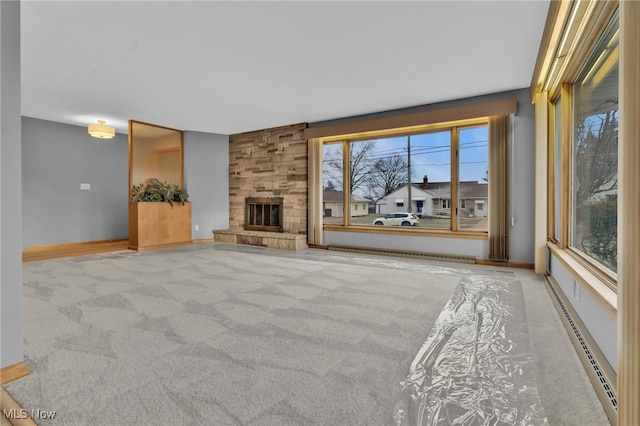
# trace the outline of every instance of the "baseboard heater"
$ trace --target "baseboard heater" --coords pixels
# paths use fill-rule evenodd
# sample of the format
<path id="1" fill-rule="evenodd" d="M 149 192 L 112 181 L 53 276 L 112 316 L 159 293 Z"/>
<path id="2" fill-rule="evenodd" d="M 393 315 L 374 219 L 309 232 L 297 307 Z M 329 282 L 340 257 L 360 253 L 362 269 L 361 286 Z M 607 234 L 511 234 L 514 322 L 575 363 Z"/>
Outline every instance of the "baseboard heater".
<path id="1" fill-rule="evenodd" d="M 558 284 L 553 277 L 547 276 L 547 289 L 566 329 L 580 359 L 612 425 L 617 425 L 617 393 L 616 386 L 617 376 L 600 350 L 595 343 L 584 325 L 559 288 Z"/>
<path id="2" fill-rule="evenodd" d="M 329 250 L 351 252 L 367 254 L 382 255 L 403 257 L 427 259 L 439 261 L 443 261 L 456 262 L 470 264 L 475 264 L 477 258 L 470 256 L 434 253 L 402 250 L 375 248 L 369 248 L 349 246 L 333 245 L 327 246 Z"/>

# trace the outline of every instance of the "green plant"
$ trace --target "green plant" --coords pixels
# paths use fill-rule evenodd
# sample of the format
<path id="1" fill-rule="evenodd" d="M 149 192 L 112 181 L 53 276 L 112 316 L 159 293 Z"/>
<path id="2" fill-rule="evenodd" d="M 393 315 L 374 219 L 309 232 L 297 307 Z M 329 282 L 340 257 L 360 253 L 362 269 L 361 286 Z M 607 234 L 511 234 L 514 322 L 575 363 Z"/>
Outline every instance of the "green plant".
<path id="1" fill-rule="evenodd" d="M 151 178 L 145 183 L 141 183 L 137 185 L 133 185 L 131 191 L 131 199 L 135 202 L 167 202 L 173 206 L 173 202 L 180 202 L 183 206 L 188 200 L 189 195 L 185 189 L 180 189 L 177 185 L 159 181 L 157 178 Z"/>

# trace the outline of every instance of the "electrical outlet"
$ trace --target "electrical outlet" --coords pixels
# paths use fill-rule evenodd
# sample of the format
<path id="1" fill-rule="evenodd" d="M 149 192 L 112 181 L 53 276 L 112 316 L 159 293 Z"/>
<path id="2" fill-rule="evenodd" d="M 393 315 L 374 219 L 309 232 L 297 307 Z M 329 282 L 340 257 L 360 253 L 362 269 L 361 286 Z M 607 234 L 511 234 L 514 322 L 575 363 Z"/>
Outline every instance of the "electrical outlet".
<path id="1" fill-rule="evenodd" d="M 91 185 L 88 183 L 80 183 L 80 189 L 83 190 L 91 190 Z"/>
<path id="2" fill-rule="evenodd" d="M 197 223 L 194 228 L 195 228 L 195 231 L 199 231 L 199 226 Z"/>

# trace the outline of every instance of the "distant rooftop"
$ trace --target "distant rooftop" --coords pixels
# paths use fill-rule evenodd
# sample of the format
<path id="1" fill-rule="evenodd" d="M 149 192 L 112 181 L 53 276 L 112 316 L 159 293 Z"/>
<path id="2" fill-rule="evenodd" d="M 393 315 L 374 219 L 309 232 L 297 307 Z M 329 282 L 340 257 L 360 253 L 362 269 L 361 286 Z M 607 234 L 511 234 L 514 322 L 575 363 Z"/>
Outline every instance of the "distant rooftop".
<path id="1" fill-rule="evenodd" d="M 323 200 L 326 202 L 343 202 L 343 191 L 325 190 L 323 192 Z M 351 194 L 351 202 L 366 202 L 370 204 L 371 200 L 357 195 Z"/>
<path id="2" fill-rule="evenodd" d="M 461 181 L 459 185 L 459 198 L 488 198 L 488 183 L 483 183 L 476 181 Z M 451 186 L 450 182 L 429 182 L 425 188 L 423 183 L 411 185 L 415 187 L 426 191 L 430 193 L 436 198 L 440 198 L 451 199 Z"/>

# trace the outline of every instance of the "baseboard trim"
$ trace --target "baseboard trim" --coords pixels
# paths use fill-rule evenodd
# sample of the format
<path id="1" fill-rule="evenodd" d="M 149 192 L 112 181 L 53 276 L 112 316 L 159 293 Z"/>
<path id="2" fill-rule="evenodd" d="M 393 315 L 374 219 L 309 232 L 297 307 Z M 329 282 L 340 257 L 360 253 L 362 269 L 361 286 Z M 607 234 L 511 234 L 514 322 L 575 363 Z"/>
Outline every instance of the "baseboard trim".
<path id="1" fill-rule="evenodd" d="M 500 266 L 520 268 L 529 269 L 534 269 L 534 264 L 532 263 L 521 262 L 505 261 L 498 261 L 486 259 L 477 259 L 475 263 L 481 265 L 496 266 Z"/>
<path id="2" fill-rule="evenodd" d="M 547 283 L 546 288 L 580 360 L 581 361 L 608 418 L 612 426 L 617 425 L 617 375 L 603 354 L 564 294 L 554 278 L 550 276 L 546 276 Z"/>
<path id="3" fill-rule="evenodd" d="M 364 247 L 333 245 L 327 246 L 328 250 L 342 251 L 367 254 L 380 255 L 394 256 L 412 258 L 419 258 L 440 261 L 447 261 L 471 264 L 475 263 L 475 258 L 470 256 L 435 253 L 414 251 Z"/>
<path id="4" fill-rule="evenodd" d="M 128 239 L 116 239 L 112 240 L 101 240 L 50 245 L 27 247 L 23 248 L 22 259 L 23 263 L 51 259 L 109 252 L 115 251 L 126 250 L 128 246 Z"/>
<path id="5" fill-rule="evenodd" d="M 203 239 L 194 239 L 191 241 L 195 244 L 200 243 L 211 243 L 215 242 L 215 239 L 213 238 L 205 238 Z"/>
<path id="6" fill-rule="evenodd" d="M 325 245 L 312 244 L 308 244 L 308 247 L 311 248 L 316 249 L 329 250 L 329 246 Z"/>
<path id="7" fill-rule="evenodd" d="M 141 251 L 152 250 L 156 249 L 172 247 L 184 245 L 188 245 L 193 244 L 193 240 L 189 240 L 187 241 L 183 241 L 179 242 L 162 244 L 145 246 L 138 247 L 131 245 L 127 245 L 128 250 Z"/>
<path id="8" fill-rule="evenodd" d="M 0 384 L 4 385 L 8 383 L 30 374 L 30 371 L 27 365 L 23 362 L 20 362 L 0 369 Z"/>

